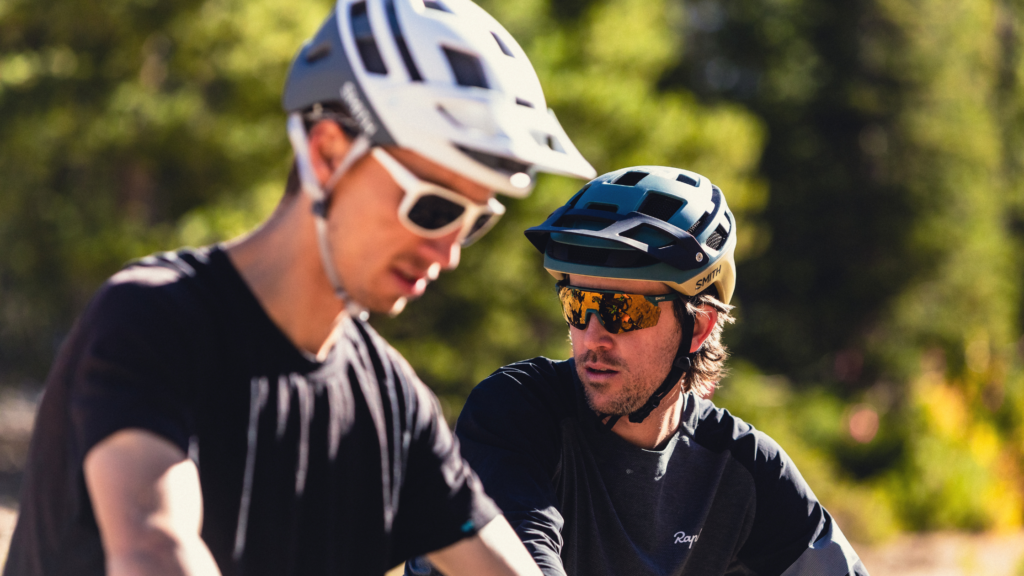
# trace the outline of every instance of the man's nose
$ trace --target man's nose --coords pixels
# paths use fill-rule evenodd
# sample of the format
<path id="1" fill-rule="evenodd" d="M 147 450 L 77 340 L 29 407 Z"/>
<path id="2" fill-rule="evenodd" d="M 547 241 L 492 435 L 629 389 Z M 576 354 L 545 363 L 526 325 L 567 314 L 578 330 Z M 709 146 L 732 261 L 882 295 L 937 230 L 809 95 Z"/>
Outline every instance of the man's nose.
<path id="1" fill-rule="evenodd" d="M 446 270 L 452 270 L 456 268 L 460 262 L 461 252 L 461 245 L 459 241 L 460 232 L 457 230 L 449 234 L 438 238 L 428 239 L 423 239 L 421 246 L 422 254 L 432 263 L 436 263 Z"/>
<path id="2" fill-rule="evenodd" d="M 613 344 L 614 340 L 612 336 L 604 327 L 596 314 L 588 314 L 588 321 L 586 327 L 583 331 L 585 345 L 589 348 L 593 349 L 600 348 L 610 348 Z"/>

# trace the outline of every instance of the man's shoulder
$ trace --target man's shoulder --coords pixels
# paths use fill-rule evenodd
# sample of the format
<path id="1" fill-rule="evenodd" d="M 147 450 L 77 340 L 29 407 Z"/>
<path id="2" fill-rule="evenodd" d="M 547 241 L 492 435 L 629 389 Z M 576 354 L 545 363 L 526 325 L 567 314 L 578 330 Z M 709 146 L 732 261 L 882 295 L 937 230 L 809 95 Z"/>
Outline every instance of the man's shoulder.
<path id="1" fill-rule="evenodd" d="M 740 418 L 704 399 L 695 399 L 688 422 L 696 444 L 716 452 L 729 454 L 733 462 L 747 471 L 756 511 L 750 533 L 739 553 L 739 558 L 756 573 L 817 574 L 828 572 L 838 574 L 866 574 L 857 556 L 788 455 L 776 441 Z"/>
<path id="2" fill-rule="evenodd" d="M 573 410 L 574 404 L 575 385 L 573 364 L 571 360 L 557 361 L 542 357 L 537 357 L 501 367 L 475 387 L 470 396 L 471 402 L 493 404 L 497 408 L 507 409 L 519 406 L 525 407 L 533 405 L 542 406 L 544 411 L 563 413 Z"/>
<path id="3" fill-rule="evenodd" d="M 732 457 L 756 476 L 771 475 L 792 467 L 791 462 L 783 449 L 774 439 L 724 408 L 718 407 L 710 400 L 696 397 L 691 395 L 688 401 L 686 425 L 692 437 L 697 444 L 714 452 L 729 452 Z"/>
<path id="4" fill-rule="evenodd" d="M 225 262 L 211 262 L 211 255 L 216 249 L 190 249 L 172 253 L 155 254 L 130 263 L 107 280 L 97 291 L 75 324 L 59 358 L 75 359 L 85 352 L 102 353 L 105 358 L 113 354 L 128 354 L 127 360 L 131 360 L 131 351 L 147 347 L 194 348 L 217 332 L 211 328 L 232 304 L 230 296 L 221 289 L 216 268 L 225 266 Z M 218 256 L 227 260 L 222 251 Z"/>
<path id="5" fill-rule="evenodd" d="M 477 385 L 470 394 L 459 417 L 456 430 L 468 446 L 473 438 L 490 445 L 513 443 L 524 439 L 530 445 L 554 438 L 562 420 L 575 414 L 573 366 L 571 361 L 556 361 L 540 357 L 504 366 Z"/>
<path id="6" fill-rule="evenodd" d="M 99 288 L 89 308 L 107 311 L 111 308 L 138 307 L 149 309 L 172 303 L 194 298 L 197 285 L 201 284 L 208 271 L 220 264 L 217 260 L 224 255 L 215 248 L 183 249 L 178 251 L 154 254 L 131 262 L 112 276 Z"/>

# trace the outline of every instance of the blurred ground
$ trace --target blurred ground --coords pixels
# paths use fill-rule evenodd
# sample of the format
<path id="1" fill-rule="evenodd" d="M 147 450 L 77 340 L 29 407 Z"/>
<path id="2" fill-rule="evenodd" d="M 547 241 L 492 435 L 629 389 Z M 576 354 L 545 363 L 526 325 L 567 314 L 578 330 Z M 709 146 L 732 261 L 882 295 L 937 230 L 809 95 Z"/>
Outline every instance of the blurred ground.
<path id="1" fill-rule="evenodd" d="M 872 576 L 1024 576 L 1024 534 L 1006 535 L 972 535 L 953 533 L 901 536 L 892 542 L 873 547 L 856 546 Z M 0 567 L 6 558 L 9 539 L 17 515 L 12 508 L 0 505 Z M 402 572 L 399 567 L 389 572 L 386 576 L 401 576 Z"/>
<path id="2" fill-rule="evenodd" d="M 5 564 L 10 540 L 16 518 L 17 500 L 22 478 L 22 473 L 32 429 L 39 393 L 34 387 L 1 387 L 0 392 L 0 568 Z"/>
<path id="3" fill-rule="evenodd" d="M 1024 576 L 1024 533 L 1005 535 L 946 533 L 933 533 L 920 535 L 904 535 L 891 542 L 871 547 L 857 546 L 862 559 L 872 576 Z"/>
<path id="4" fill-rule="evenodd" d="M 1024 576 L 1024 533 L 1002 535 L 984 534 L 935 533 L 920 535 L 905 535 L 883 544 L 873 546 L 855 545 L 872 576 Z M 25 390 L 7 390 L 0 393 L 0 568 L 5 563 L 11 535 L 17 515 L 17 495 L 21 480 L 21 473 L 35 412 L 36 393 Z M 397 567 L 386 576 L 401 576 L 401 570 Z"/>

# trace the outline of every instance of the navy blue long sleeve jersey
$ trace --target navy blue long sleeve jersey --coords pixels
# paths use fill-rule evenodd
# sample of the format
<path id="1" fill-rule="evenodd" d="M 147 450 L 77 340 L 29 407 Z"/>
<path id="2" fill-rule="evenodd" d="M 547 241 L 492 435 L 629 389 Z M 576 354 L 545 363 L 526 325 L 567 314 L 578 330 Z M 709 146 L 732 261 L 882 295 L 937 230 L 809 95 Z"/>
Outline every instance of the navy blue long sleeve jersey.
<path id="1" fill-rule="evenodd" d="M 659 450 L 643 450 L 600 428 L 597 417 L 588 407 L 572 361 L 559 362 L 538 358 L 503 367 L 476 387 L 470 396 L 455 428 L 465 455 L 546 576 L 703 575 L 867 576 L 867 571 L 827 511 L 823 508 L 786 453 L 771 438 L 707 400 L 686 394 L 681 429 Z"/>

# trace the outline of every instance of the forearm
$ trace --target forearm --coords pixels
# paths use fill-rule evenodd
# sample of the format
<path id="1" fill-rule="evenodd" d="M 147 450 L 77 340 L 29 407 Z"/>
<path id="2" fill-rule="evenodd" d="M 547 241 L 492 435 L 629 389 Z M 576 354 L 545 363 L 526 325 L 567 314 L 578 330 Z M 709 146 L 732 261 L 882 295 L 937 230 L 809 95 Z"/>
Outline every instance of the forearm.
<path id="1" fill-rule="evenodd" d="M 139 539 L 139 547 L 119 551 L 115 554 L 109 554 L 106 560 L 107 576 L 219 576 L 220 572 L 211 554 L 203 542 L 197 538 L 190 542 L 181 542 L 166 534 L 151 534 Z"/>
<path id="2" fill-rule="evenodd" d="M 541 511 L 534 511 L 517 518 L 509 517 L 509 522 L 544 576 L 567 576 L 560 555 L 562 543 L 559 527 L 560 516 L 556 516 L 545 514 Z"/>
<path id="3" fill-rule="evenodd" d="M 548 546 L 534 542 L 523 542 L 526 548 L 544 576 L 567 576 L 560 557 L 558 553 Z"/>
<path id="4" fill-rule="evenodd" d="M 202 521 L 202 499 L 197 468 L 180 449 L 162 438 L 146 431 L 130 429 L 117 432 L 100 443 L 87 454 L 84 464 L 86 482 L 102 540 L 108 576 L 164 575 L 219 576 L 220 572 L 209 550 L 200 536 Z"/>
<path id="5" fill-rule="evenodd" d="M 501 576 L 543 576 L 539 569 L 503 516 L 498 516 L 481 529 L 476 535 L 428 555 L 431 563 L 447 576 L 476 576 L 480 575 Z"/>

